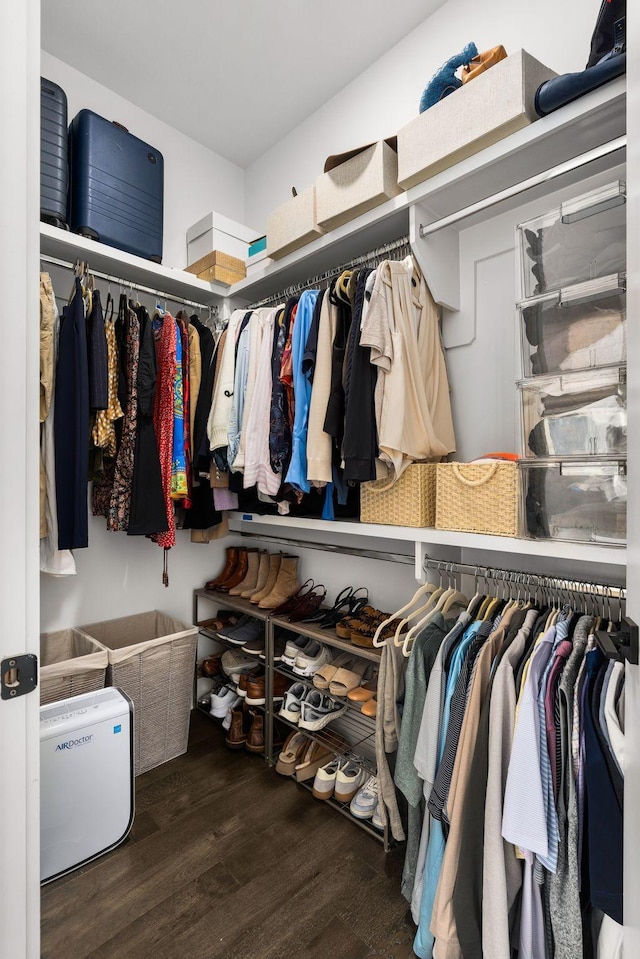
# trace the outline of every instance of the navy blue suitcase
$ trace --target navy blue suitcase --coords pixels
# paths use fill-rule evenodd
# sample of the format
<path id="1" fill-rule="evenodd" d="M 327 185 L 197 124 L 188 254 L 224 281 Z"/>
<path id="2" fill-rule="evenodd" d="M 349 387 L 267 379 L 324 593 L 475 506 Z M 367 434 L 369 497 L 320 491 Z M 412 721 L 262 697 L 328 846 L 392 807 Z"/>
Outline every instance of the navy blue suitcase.
<path id="1" fill-rule="evenodd" d="M 160 263 L 162 258 L 163 220 L 163 158 L 160 152 L 131 134 L 123 127 L 85 109 L 77 114 L 69 127 L 71 171 L 70 204 L 70 224 L 73 231 L 122 250 Z"/>
<path id="2" fill-rule="evenodd" d="M 67 110 L 67 97 L 61 87 L 41 76 L 40 205 L 40 216 L 42 220 L 66 228 L 67 220 L 68 185 L 69 176 L 68 159 Z"/>

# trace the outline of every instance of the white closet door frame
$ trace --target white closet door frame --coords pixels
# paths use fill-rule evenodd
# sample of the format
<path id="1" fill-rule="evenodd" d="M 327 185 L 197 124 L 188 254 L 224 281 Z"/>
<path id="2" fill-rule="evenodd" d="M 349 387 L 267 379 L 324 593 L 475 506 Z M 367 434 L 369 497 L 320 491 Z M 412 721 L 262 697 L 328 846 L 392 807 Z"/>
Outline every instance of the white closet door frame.
<path id="1" fill-rule="evenodd" d="M 40 0 L 1 0 L 0 7 L 0 110 L 3 143 L 0 152 L 0 281 L 2 321 L 0 327 L 2 370 L 0 377 L 0 406 L 3 467 L 3 503 L 0 515 L 0 659 L 38 650 L 39 622 L 39 476 L 38 465 L 39 397 L 39 120 Z M 40 952 L 39 851 L 39 697 L 37 691 L 13 700 L 0 700 L 0 955 L 15 959 L 38 959 Z"/>

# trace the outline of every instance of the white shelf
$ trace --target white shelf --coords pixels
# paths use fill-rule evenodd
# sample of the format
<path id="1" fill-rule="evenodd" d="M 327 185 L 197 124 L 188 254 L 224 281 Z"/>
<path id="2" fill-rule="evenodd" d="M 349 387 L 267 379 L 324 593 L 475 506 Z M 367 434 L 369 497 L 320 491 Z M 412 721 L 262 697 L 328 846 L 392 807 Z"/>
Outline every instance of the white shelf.
<path id="1" fill-rule="evenodd" d="M 464 209 L 469 205 L 622 136 L 626 130 L 626 77 L 621 77 L 455 165 L 283 258 L 256 271 L 230 288 L 228 295 L 244 303 L 254 302 L 314 275 L 336 267 L 376 247 L 409 233 L 409 210 L 417 205 L 432 221 Z M 614 160 L 602 160 L 598 169 L 603 169 Z M 536 198 L 532 191 L 526 199 Z"/>
<path id="2" fill-rule="evenodd" d="M 228 295 L 229 287 L 204 281 L 187 272 L 170 268 L 41 222 L 40 227 L 41 253 L 67 261 L 86 260 L 92 269 L 132 283 L 150 288 L 168 296 L 174 295 L 205 305 L 215 305 Z"/>

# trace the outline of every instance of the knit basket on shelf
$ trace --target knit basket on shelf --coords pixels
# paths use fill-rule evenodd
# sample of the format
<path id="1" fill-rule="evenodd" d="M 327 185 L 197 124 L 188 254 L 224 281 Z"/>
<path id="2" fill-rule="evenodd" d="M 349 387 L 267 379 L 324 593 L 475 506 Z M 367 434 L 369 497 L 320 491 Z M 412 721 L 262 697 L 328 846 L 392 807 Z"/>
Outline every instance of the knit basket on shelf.
<path id="1" fill-rule="evenodd" d="M 437 465 L 436 528 L 440 529 L 514 537 L 518 536 L 519 514 L 518 475 L 517 463 L 496 461 L 471 463 L 442 463 Z"/>
<path id="2" fill-rule="evenodd" d="M 436 464 L 417 463 L 408 467 L 397 481 L 390 487 L 388 480 L 384 479 L 363 483 L 361 487 L 361 522 L 412 527 L 432 527 L 435 521 L 436 503 Z"/>

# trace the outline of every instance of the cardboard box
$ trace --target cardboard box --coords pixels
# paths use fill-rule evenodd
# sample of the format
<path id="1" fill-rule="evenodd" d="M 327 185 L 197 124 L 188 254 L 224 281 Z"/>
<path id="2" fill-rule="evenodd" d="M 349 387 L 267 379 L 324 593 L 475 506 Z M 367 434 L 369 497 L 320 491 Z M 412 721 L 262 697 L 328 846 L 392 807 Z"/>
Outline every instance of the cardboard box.
<path id="1" fill-rule="evenodd" d="M 379 141 L 349 155 L 347 159 L 331 168 L 316 180 L 317 223 L 327 231 L 345 223 L 370 210 L 402 192 L 398 184 L 398 154 L 386 141 Z"/>
<path id="2" fill-rule="evenodd" d="M 246 268 L 245 261 L 216 250 L 214 250 L 186 268 L 186 271 L 194 274 L 199 278 L 211 282 L 219 282 L 230 285 L 246 277 Z"/>
<path id="3" fill-rule="evenodd" d="M 316 192 L 314 184 L 284 204 L 268 216 L 267 227 L 267 256 L 279 259 L 312 241 L 325 232 L 318 224 L 316 208 Z"/>
<path id="4" fill-rule="evenodd" d="M 219 251 L 240 259 L 244 262 L 247 256 L 248 246 L 256 237 L 257 231 L 246 226 L 214 212 L 211 212 L 189 228 L 186 233 L 187 249 L 187 262 L 192 264 L 204 257 L 212 251 Z"/>
<path id="5" fill-rule="evenodd" d="M 534 101 L 538 86 L 557 75 L 527 53 L 521 50 L 498 63 L 433 106 L 400 130 L 398 136 L 398 182 L 402 188 L 407 189 L 474 154 L 536 120 Z"/>

